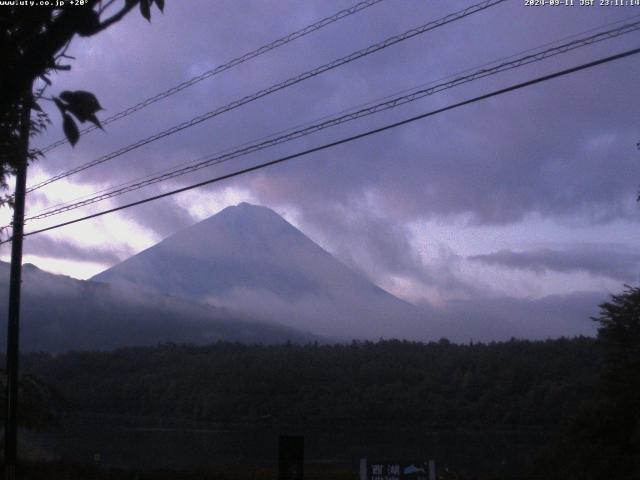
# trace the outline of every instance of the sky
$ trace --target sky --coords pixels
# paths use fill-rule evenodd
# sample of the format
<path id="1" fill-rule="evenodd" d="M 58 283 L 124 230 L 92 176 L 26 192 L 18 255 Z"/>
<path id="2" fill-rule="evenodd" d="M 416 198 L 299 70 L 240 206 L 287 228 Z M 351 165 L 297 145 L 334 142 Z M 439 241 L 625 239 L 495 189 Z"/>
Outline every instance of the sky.
<path id="1" fill-rule="evenodd" d="M 584 303 L 622 290 L 624 284 L 638 284 L 640 272 L 640 206 L 636 202 L 640 180 L 640 105 L 637 83 L 640 73 L 640 56 L 634 56 L 450 111 L 379 134 L 175 196 L 25 239 L 25 260 L 49 271 L 86 279 L 194 223 L 242 201 L 269 206 L 350 267 L 397 296 L 418 305 L 484 314 L 502 311 L 528 318 L 536 305 L 596 314 L 598 306 Z M 27 201 L 27 214 L 309 122 L 532 49 L 623 20 L 639 21 L 640 7 L 612 6 L 526 6 L 524 0 L 510 0 L 327 72 L 31 193 Z M 154 9 L 150 24 L 136 12 L 95 38 L 74 40 L 71 45 L 72 71 L 54 75 L 51 95 L 66 90 L 92 90 L 104 108 L 101 119 L 355 3 L 337 0 L 219 1 L 168 1 L 163 15 Z M 78 145 L 58 147 L 29 169 L 29 185 L 357 50 L 474 4 L 464 0 L 387 0 L 196 85 L 80 139 Z M 78 210 L 26 225 L 28 231 L 99 211 L 353 135 L 523 81 L 640 46 L 640 32 L 633 33 L 451 89 L 399 107 Z M 34 144 L 43 147 L 61 137 L 61 116 L 47 103 L 53 124 Z M 8 245 L 1 246 L 0 258 L 9 259 Z M 9 210 L 0 213 L 8 224 Z"/>

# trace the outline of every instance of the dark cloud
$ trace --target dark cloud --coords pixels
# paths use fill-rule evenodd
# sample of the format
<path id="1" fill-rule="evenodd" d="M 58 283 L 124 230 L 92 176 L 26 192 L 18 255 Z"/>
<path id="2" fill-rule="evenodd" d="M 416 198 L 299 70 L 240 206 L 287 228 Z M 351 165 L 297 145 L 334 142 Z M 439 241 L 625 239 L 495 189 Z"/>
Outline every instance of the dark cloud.
<path id="1" fill-rule="evenodd" d="M 480 224 L 513 223 L 534 212 L 546 217 L 584 215 L 594 222 L 630 216 L 628 207 L 637 186 L 628 179 L 640 176 L 634 145 L 637 140 L 636 108 L 629 98 L 640 70 L 637 62 L 623 61 L 465 108 L 267 172 L 275 190 L 285 184 L 299 186 L 286 201 L 304 203 L 303 197 L 326 195 L 346 207 L 350 200 L 372 189 L 383 199 L 382 207 L 400 220 L 465 215 Z M 603 23 L 623 17 L 616 9 L 533 10 L 507 3 L 307 81 L 160 142 L 148 146 L 77 177 L 84 181 L 124 180 L 220 149 L 508 54 Z M 189 9 L 176 8 L 157 18 L 150 27 L 134 15 L 101 38 L 82 43 L 74 76 L 59 77 L 60 88 L 67 82 L 96 86 L 111 112 L 304 25 L 349 4 L 345 1 L 320 6 L 293 2 L 239 4 L 229 1 L 212 8 L 208 2 L 190 4 Z M 94 133 L 90 142 L 83 142 L 70 156 L 61 150 L 46 160 L 52 171 L 103 153 L 367 45 L 452 11 L 450 2 L 405 2 L 400 9 L 387 2 L 208 81 L 109 127 L 107 134 Z M 628 37 L 527 68 L 521 73 L 506 74 L 439 95 L 403 109 L 309 138 L 252 158 L 266 159 L 426 110 L 628 46 Z M 217 173 L 217 168 L 191 176 L 195 181 Z M 151 221 L 146 212 L 137 215 L 142 223 Z M 126 44 L 127 55 L 112 54 Z M 456 9 L 474 3 L 457 2 Z"/>
<path id="2" fill-rule="evenodd" d="M 524 219 L 558 222 L 578 219 L 588 224 L 612 224 L 619 219 L 637 225 L 635 198 L 640 170 L 638 151 L 638 103 L 635 99 L 640 62 L 624 60 L 452 111 L 429 119 L 224 183 L 249 192 L 254 201 L 275 208 L 290 205 L 299 210 L 301 226 L 351 266 L 374 278 L 399 276 L 469 297 L 480 296 L 480 289 L 461 280 L 454 271 L 459 258 L 452 252 L 442 252 L 440 263 L 425 265 L 414 249 L 407 227 L 410 222 L 431 219 L 447 222 L 464 218 L 470 225 L 522 225 Z M 135 178 L 411 87 L 627 16 L 627 9 L 585 8 L 526 8 L 520 1 L 506 3 L 334 70 L 77 175 L 73 181 L 103 187 Z M 151 26 L 135 14 L 97 38 L 74 43 L 71 53 L 77 57 L 72 73 L 56 77 L 52 93 L 67 89 L 93 89 L 109 114 L 356 2 L 234 1 L 194 1 L 169 4 L 165 15 L 155 15 Z M 52 175 L 351 52 L 476 2 L 406 0 L 400 3 L 388 1 L 194 87 L 82 139 L 76 147 L 57 149 L 39 164 Z M 385 113 L 345 125 L 162 185 L 165 190 L 325 143 L 627 48 L 640 37 L 635 34 L 452 90 Z M 633 279 L 630 254 L 601 252 L 603 258 L 569 250 L 496 253 L 483 259 L 531 270 L 583 271 L 627 281 Z M 125 215 L 164 238 L 195 221 L 178 202 L 168 199 L 127 210 Z M 116 202 L 137 200 L 162 190 L 153 188 L 123 197 Z M 58 122 L 41 141 L 42 145 L 61 137 Z M 460 316 L 481 306 L 469 303 L 457 310 Z M 519 300 L 507 310 L 516 318 L 516 306 L 533 305 Z M 497 313 L 503 304 L 496 301 L 490 309 Z"/>
<path id="3" fill-rule="evenodd" d="M 138 222 L 150 229 L 162 238 L 185 228 L 193 224 L 195 220 L 191 216 L 187 210 L 176 203 L 175 198 L 168 197 L 152 203 L 143 204 L 135 209 L 128 209 L 123 212 L 125 216 Z M 146 196 L 152 196 L 161 193 L 160 189 L 145 189 Z"/>
<path id="4" fill-rule="evenodd" d="M 453 271 L 461 258 L 445 247 L 432 247 L 439 249 L 431 256 L 438 259 L 427 264 L 416 250 L 411 239 L 412 235 L 405 223 L 392 217 L 382 215 L 376 208 L 359 201 L 351 201 L 345 207 L 342 203 L 308 195 L 300 197 L 301 201 L 295 203 L 304 213 L 304 231 L 328 248 L 334 255 L 351 268 L 378 282 L 384 282 L 386 277 L 393 276 L 431 286 L 435 285 L 452 293 L 467 295 L 477 293 L 477 289 L 461 280 Z M 261 195 L 266 195 L 269 202 L 277 203 L 283 199 L 274 192 L 282 192 L 285 188 L 262 192 L 260 180 L 253 183 L 252 192 Z"/>
<path id="5" fill-rule="evenodd" d="M 448 330 L 458 332 L 457 336 L 452 339 L 459 342 L 507 340 L 511 338 L 545 339 L 564 336 L 571 337 L 579 335 L 594 336 L 598 327 L 591 317 L 598 314 L 598 305 L 607 300 L 609 295 L 604 292 L 577 292 L 569 295 L 554 295 L 536 299 L 518 299 L 509 297 L 481 298 L 453 301 L 440 308 L 429 306 L 423 306 L 426 313 L 446 325 Z"/>
<path id="6" fill-rule="evenodd" d="M 622 250 L 616 250 L 605 245 L 600 247 L 577 245 L 571 248 L 559 250 L 546 248 L 518 252 L 505 249 L 490 254 L 470 256 L 468 259 L 488 264 L 543 273 L 551 271 L 567 273 L 576 272 L 587 272 L 593 275 L 609 277 L 624 282 L 637 283 L 640 275 L 640 253 L 636 251 Z"/>
<path id="7" fill-rule="evenodd" d="M 129 250 L 120 250 L 116 251 L 105 248 L 88 247 L 79 243 L 73 243 L 67 240 L 58 240 L 45 235 L 34 235 L 26 238 L 24 244 L 24 253 L 40 256 L 52 258 L 108 264 L 116 263 L 123 260 L 133 253 Z"/>

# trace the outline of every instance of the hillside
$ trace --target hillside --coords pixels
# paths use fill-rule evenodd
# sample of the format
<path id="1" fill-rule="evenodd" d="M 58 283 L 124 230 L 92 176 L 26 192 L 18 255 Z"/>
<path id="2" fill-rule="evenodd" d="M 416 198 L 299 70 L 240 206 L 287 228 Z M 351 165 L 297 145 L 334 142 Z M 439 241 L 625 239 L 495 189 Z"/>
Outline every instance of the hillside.
<path id="1" fill-rule="evenodd" d="M 395 297 L 344 265 L 273 211 L 267 208 L 243 203 L 226 209 L 165 239 L 159 243 L 95 276 L 93 280 L 137 287 L 194 301 L 237 309 L 254 318 L 281 322 L 290 327 L 329 337 L 349 339 L 408 338 L 439 339 L 446 331 L 416 307 Z"/>
<path id="2" fill-rule="evenodd" d="M 266 325 L 250 321 L 241 315 L 222 308 L 197 304 L 173 297 L 153 294 L 137 288 L 129 288 L 97 282 L 77 280 L 69 277 L 47 273 L 32 265 L 24 265 L 21 328 L 21 351 L 38 351 L 61 352 L 72 350 L 105 350 L 125 346 L 148 345 L 171 341 L 201 344 L 219 340 L 267 343 L 291 341 L 302 342 L 318 339 L 318 337 L 274 324 Z M 8 292 L 9 265 L 0 261 L 0 290 Z M 7 293 L 0 297 L 0 319 L 5 325 L 7 308 Z M 6 329 L 0 329 L 0 343 L 5 345 Z"/>
<path id="3" fill-rule="evenodd" d="M 508 426 L 533 426 L 554 429 L 572 414 L 583 399 L 590 398 L 601 359 L 592 338 L 540 342 L 520 341 L 487 344 L 457 345 L 444 341 L 426 344 L 396 341 L 329 346 L 307 345 L 255 346 L 221 343 L 201 347 L 172 345 L 119 350 L 105 353 L 71 353 L 59 356 L 41 355 L 26 356 L 24 370 L 51 381 L 78 412 L 164 418 L 168 423 L 174 419 L 217 422 L 255 422 L 300 423 L 306 425 L 388 425 L 396 427 L 423 425 L 460 428 Z"/>

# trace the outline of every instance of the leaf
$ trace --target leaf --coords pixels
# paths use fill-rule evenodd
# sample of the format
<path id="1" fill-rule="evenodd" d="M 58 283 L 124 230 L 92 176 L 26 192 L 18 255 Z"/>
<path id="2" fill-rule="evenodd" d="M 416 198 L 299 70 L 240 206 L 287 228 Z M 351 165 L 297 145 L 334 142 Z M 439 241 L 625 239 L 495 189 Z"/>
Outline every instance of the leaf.
<path id="1" fill-rule="evenodd" d="M 70 115 L 65 113 L 63 116 L 63 130 L 67 139 L 73 147 L 76 144 L 79 138 L 79 131 L 77 125 L 73 119 Z"/>
<path id="2" fill-rule="evenodd" d="M 66 110 L 66 106 L 59 98 L 55 97 L 53 97 L 53 100 L 55 104 L 63 115 Z"/>
<path id="3" fill-rule="evenodd" d="M 140 9 L 142 16 L 150 22 L 150 15 L 151 17 L 150 8 L 150 0 L 140 0 Z"/>
<path id="4" fill-rule="evenodd" d="M 88 8 L 82 10 L 82 16 L 77 24 L 76 29 L 77 33 L 81 36 L 85 37 L 93 35 L 99 30 L 101 26 L 98 12 Z"/>
<path id="5" fill-rule="evenodd" d="M 102 109 L 102 108 L 94 94 L 90 92 L 86 91 L 76 90 L 78 91 L 64 91 L 60 94 L 60 98 L 68 103 L 80 103 L 84 105 L 88 108 L 95 112 Z"/>
<path id="6" fill-rule="evenodd" d="M 165 0 L 155 0 L 155 2 L 161 12 L 165 11 L 164 10 Z"/>
<path id="7" fill-rule="evenodd" d="M 87 121 L 97 122 L 95 115 L 96 112 L 102 109 L 102 108 L 97 99 L 91 92 L 83 91 L 65 91 L 60 94 L 60 98 L 66 102 L 65 108 L 75 116 L 79 121 L 83 123 Z"/>
<path id="8" fill-rule="evenodd" d="M 97 117 L 93 114 L 86 119 L 102 130 L 104 130 L 100 122 Z"/>

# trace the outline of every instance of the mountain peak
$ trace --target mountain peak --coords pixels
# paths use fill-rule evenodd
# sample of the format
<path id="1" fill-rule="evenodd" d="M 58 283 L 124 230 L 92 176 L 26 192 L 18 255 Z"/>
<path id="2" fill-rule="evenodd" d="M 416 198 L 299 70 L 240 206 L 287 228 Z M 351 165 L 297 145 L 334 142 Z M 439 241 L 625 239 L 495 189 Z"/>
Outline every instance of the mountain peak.
<path id="1" fill-rule="evenodd" d="M 207 223 L 220 221 L 222 219 L 232 219 L 236 221 L 240 220 L 257 222 L 261 221 L 265 222 L 288 223 L 280 215 L 270 208 L 245 202 L 242 202 L 236 205 L 232 205 L 225 208 L 218 213 L 203 220 L 199 223 Z M 197 223 L 194 227 L 198 225 Z"/>
<path id="2" fill-rule="evenodd" d="M 183 250 L 190 249 L 194 251 L 203 249 L 218 248 L 223 249 L 231 256 L 233 251 L 241 255 L 245 251 L 252 252 L 257 248 L 267 248 L 271 254 L 275 253 L 268 248 L 273 243 L 273 239 L 289 236 L 305 236 L 277 213 L 268 207 L 243 202 L 237 205 L 230 206 L 190 227 L 179 232 L 164 240 L 161 244 L 169 242 L 176 246 L 181 243 Z"/>
<path id="3" fill-rule="evenodd" d="M 234 207 L 241 209 L 254 209 L 252 208 L 259 209 L 264 209 L 271 210 L 266 207 L 258 205 L 256 205 L 246 202 L 242 202 L 238 204 Z"/>
<path id="4" fill-rule="evenodd" d="M 403 319 L 416 314 L 415 308 L 376 286 L 340 262 L 270 208 L 243 202 L 226 208 L 214 215 L 167 238 L 158 244 L 95 276 L 93 280 L 134 284 L 162 294 L 167 294 L 199 302 L 240 309 L 258 318 L 270 318 L 293 327 L 302 327 L 320 335 L 359 338 L 377 338 L 398 332 Z"/>
<path id="5" fill-rule="evenodd" d="M 223 209 L 220 213 L 225 212 L 232 212 L 236 213 L 252 211 L 262 211 L 266 210 L 273 211 L 267 207 L 262 206 L 253 204 L 246 202 L 242 202 L 235 205 L 231 205 Z"/>

